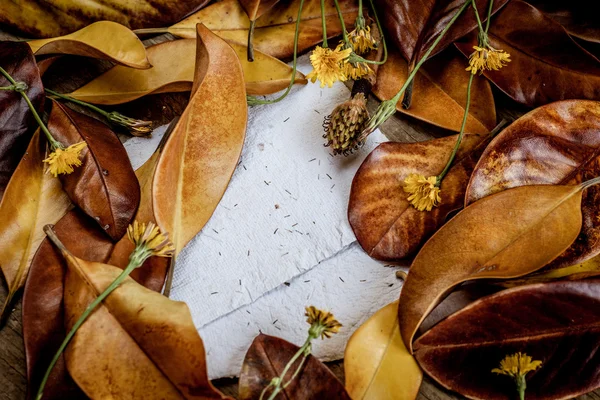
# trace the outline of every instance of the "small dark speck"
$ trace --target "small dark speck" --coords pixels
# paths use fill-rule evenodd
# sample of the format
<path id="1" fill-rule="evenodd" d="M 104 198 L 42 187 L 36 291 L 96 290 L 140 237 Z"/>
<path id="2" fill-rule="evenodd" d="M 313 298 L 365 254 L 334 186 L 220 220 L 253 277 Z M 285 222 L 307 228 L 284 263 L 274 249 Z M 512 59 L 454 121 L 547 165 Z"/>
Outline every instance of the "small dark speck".
<path id="1" fill-rule="evenodd" d="M 239 284 L 241 287 L 242 284 L 241 279 L 239 279 Z"/>
<path id="2" fill-rule="evenodd" d="M 310 280 L 305 280 L 304 283 L 306 283 L 310 282 Z"/>
<path id="3" fill-rule="evenodd" d="M 251 314 L 249 310 L 247 310 L 245 311 L 249 314 Z"/>
<path id="4" fill-rule="evenodd" d="M 337 185 L 333 184 L 330 189 L 331 190 Z"/>
<path id="5" fill-rule="evenodd" d="M 288 194 L 292 195 L 292 193 L 286 189 L 285 190 Z"/>
<path id="6" fill-rule="evenodd" d="M 290 286 L 290 282 L 284 282 L 284 286 L 285 284 L 288 288 Z"/>
<path id="7" fill-rule="evenodd" d="M 265 179 L 264 183 L 268 186 L 269 184 Z"/>
<path id="8" fill-rule="evenodd" d="M 340 277 L 339 276 L 340 282 L 341 280 L 344 284 L 346 282 Z"/>
<path id="9" fill-rule="evenodd" d="M 217 294 L 219 293 L 217 292 L 211 292 L 210 294 L 212 295 Z"/>
<path id="10" fill-rule="evenodd" d="M 285 253 L 281 256 L 283 257 L 289 254 L 289 252 Z"/>
<path id="11" fill-rule="evenodd" d="M 276 228 L 274 232 L 274 234 L 276 234 L 279 228 Z"/>
<path id="12" fill-rule="evenodd" d="M 274 326 L 275 328 L 281 331 L 281 328 L 277 327 L 279 326 Z"/>
<path id="13" fill-rule="evenodd" d="M 280 205 L 279 204 L 275 204 L 275 209 L 279 209 L 280 207 Z"/>
<path id="14" fill-rule="evenodd" d="M 366 280 L 360 280 L 360 282 L 366 282 Z"/>
<path id="15" fill-rule="evenodd" d="M 389 285 L 388 283 L 388 287 L 390 287 L 394 286 L 394 283 L 390 283 Z"/>
<path id="16" fill-rule="evenodd" d="M 290 217 L 290 215 L 286 215 L 286 216 L 283 217 L 286 218 Z"/>
<path id="17" fill-rule="evenodd" d="M 304 233 L 296 229 L 297 230 L 293 230 L 296 232 L 302 235 L 304 234 Z"/>
<path id="18" fill-rule="evenodd" d="M 296 223 L 291 226 L 294 227 L 298 225 L 298 223 Z"/>
<path id="19" fill-rule="evenodd" d="M 329 174 L 325 174 L 327 175 L 328 178 L 329 176 L 329 179 L 333 179 L 332 178 Z"/>
<path id="20" fill-rule="evenodd" d="M 236 207 L 237 207 L 238 204 L 237 203 L 233 206 Z"/>
<path id="21" fill-rule="evenodd" d="M 317 114 L 321 114 L 318 110 L 314 110 Z"/>
<path id="22" fill-rule="evenodd" d="M 277 323 L 278 321 L 278 319 L 274 320 L 272 323 L 273 325 Z"/>
<path id="23" fill-rule="evenodd" d="M 289 116 L 288 118 L 287 118 L 282 122 L 287 122 L 290 118 Z"/>
<path id="24" fill-rule="evenodd" d="M 250 251 L 249 249 L 247 255 L 250 256 Z"/>
<path id="25" fill-rule="evenodd" d="M 219 254 L 220 257 L 222 255 L 220 251 Z"/>
<path id="26" fill-rule="evenodd" d="M 244 170 L 247 170 L 244 164 L 243 166 Z"/>
<path id="27" fill-rule="evenodd" d="M 316 160 L 316 158 L 314 158 L 310 160 L 307 162 L 312 162 Z"/>
<path id="28" fill-rule="evenodd" d="M 212 230 L 217 234 L 219 234 L 219 232 L 217 230 L 213 229 Z"/>

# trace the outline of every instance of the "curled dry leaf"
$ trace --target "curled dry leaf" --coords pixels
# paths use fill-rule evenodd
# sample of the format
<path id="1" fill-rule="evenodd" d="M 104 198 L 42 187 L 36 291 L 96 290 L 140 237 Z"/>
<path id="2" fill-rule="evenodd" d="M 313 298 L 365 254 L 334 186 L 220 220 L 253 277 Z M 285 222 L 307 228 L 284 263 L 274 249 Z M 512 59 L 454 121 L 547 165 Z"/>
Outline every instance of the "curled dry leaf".
<path id="1" fill-rule="evenodd" d="M 484 75 L 501 90 L 517 102 L 533 107 L 559 100 L 572 99 L 600 99 L 600 61 L 577 44 L 560 25 L 529 4 L 519 0 L 510 1 L 494 18 L 490 28 L 489 37 L 491 46 L 509 52 L 512 61 L 505 67 L 497 71 L 484 71 Z M 466 43 L 458 43 L 457 47 L 468 57 L 473 51 L 472 46 L 477 45 L 477 35 L 471 34 Z"/>
<path id="2" fill-rule="evenodd" d="M 240 43 L 247 43 L 250 21 L 241 4 L 236 0 L 226 0 L 212 4 L 167 29 L 172 34 L 180 37 L 195 38 L 196 33 L 195 28 L 197 23 L 203 23 L 209 29 L 222 38 Z M 277 58 L 288 58 L 292 56 L 296 21 L 298 12 L 299 0 L 292 0 L 278 3 L 256 21 L 253 41 L 255 49 Z M 321 42 L 323 37 L 320 4 L 320 0 L 306 0 L 303 6 L 298 47 L 298 51 L 301 53 Z M 334 3 L 328 0 L 325 5 L 325 11 L 328 37 L 334 37 L 341 34 L 341 26 Z M 340 0 L 339 4 L 347 26 L 352 26 L 357 15 L 357 7 L 354 0 Z"/>
<path id="3" fill-rule="evenodd" d="M 146 69 L 152 67 L 146 56 L 145 47 L 136 35 L 125 26 L 111 21 L 99 21 L 68 35 L 45 39 L 34 40 L 27 42 L 35 55 L 56 54 L 69 54 L 109 60 L 128 67 Z"/>
<path id="4" fill-rule="evenodd" d="M 454 49 L 450 49 L 437 56 L 421 68 L 415 77 L 413 91 L 415 95 L 410 108 L 406 110 L 399 101 L 396 106 L 397 111 L 438 126 L 458 132 L 461 126 L 464 114 L 467 94 L 465 89 L 469 80 L 469 74 L 465 72 L 466 61 Z M 465 131 L 472 133 L 487 133 L 496 125 L 496 115 L 494 101 L 490 85 L 485 79 L 475 76 L 471 90 L 471 102 Z M 406 81 L 408 74 L 407 62 L 394 50 L 390 50 L 388 61 L 378 69 L 377 82 L 373 89 L 373 93 L 381 100 L 391 99 L 398 91 Z"/>
<path id="5" fill-rule="evenodd" d="M 375 3 L 380 11 L 383 26 L 388 34 L 387 35 L 400 51 L 411 67 L 422 58 L 423 54 L 430 48 L 437 37 L 460 8 L 464 5 L 467 0 L 450 1 L 442 0 L 426 0 L 418 2 L 411 0 L 376 0 Z M 447 32 L 431 55 L 433 56 L 477 27 L 477 23 L 473 9 L 469 7 Z M 477 0 L 477 7 L 482 21 L 486 20 L 488 5 L 488 0 Z M 493 6 L 493 13 L 497 12 L 509 0 L 495 0 Z"/>
<path id="6" fill-rule="evenodd" d="M 0 323 L 7 317 L 11 309 L 13 297 L 23 286 L 27 277 L 31 261 L 45 235 L 43 231 L 43 225 L 56 223 L 67 211 L 71 203 L 61 187 L 60 181 L 46 173 L 43 161 L 46 157 L 46 141 L 41 138 L 38 130 L 34 135 L 21 162 L 15 171 L 0 204 L 0 219 L 2 223 L 0 230 L 0 265 L 8 287 L 8 293 L 0 313 Z"/>
<path id="7" fill-rule="evenodd" d="M 125 233 L 128 225 L 133 218 L 138 208 L 140 197 L 139 185 L 126 152 L 118 138 L 106 125 L 95 119 L 79 113 L 58 102 L 52 101 L 52 108 L 48 122 L 48 127 L 58 141 L 67 146 L 85 141 L 87 146 L 81 153 L 82 166 L 75 168 L 74 173 L 59 175 L 64 189 L 75 204 L 91 217 L 95 219 L 102 229 L 114 240 L 119 240 Z"/>
<path id="8" fill-rule="evenodd" d="M 103 301 L 78 330 L 65 351 L 65 359 L 68 371 L 80 388 L 91 398 L 121 398 L 144 399 L 150 398 L 213 399 L 225 399 L 208 381 L 203 343 L 194 325 L 186 303 L 173 301 L 137 283 L 129 277 Z M 74 256 L 64 247 L 60 250 L 68 265 L 64 296 L 66 329 L 70 329 L 91 302 L 109 286 L 122 271 L 118 268 L 107 264 L 85 261 Z"/>
<path id="9" fill-rule="evenodd" d="M 190 102 L 165 144 L 158 161 L 152 184 L 152 192 L 155 215 L 158 225 L 169 234 L 178 252 L 199 232 L 210 217 L 224 193 L 238 161 L 245 137 L 247 114 L 247 107 L 243 73 L 237 54 L 229 45 L 202 25 L 198 25 L 197 55 L 196 72 Z"/>
<path id="10" fill-rule="evenodd" d="M 516 398 L 515 386 L 510 377 L 492 373 L 492 368 L 497 368 L 504 357 L 517 352 L 522 352 L 542 362 L 541 367 L 527 375 L 526 399 L 547 400 L 572 398 L 600 388 L 600 364 L 597 350 L 600 339 L 600 281 L 579 281 L 531 285 L 503 291 L 475 302 L 447 318 L 422 336 L 415 344 L 415 357 L 425 372 L 446 388 L 456 391 L 470 399 L 507 400 Z"/>
<path id="11" fill-rule="evenodd" d="M 352 399 L 373 400 L 412 400 L 416 399 L 422 380 L 422 373 L 415 360 L 406 348 L 400 335 L 397 316 L 398 302 L 396 301 L 386 306 L 378 311 L 362 325 L 358 328 L 348 341 L 344 356 L 344 365 L 346 385 L 346 389 Z"/>
<path id="12" fill-rule="evenodd" d="M 598 25 L 595 12 L 593 12 L 589 2 L 578 0 L 568 2 L 553 0 L 529 0 L 528 3 L 535 7 L 546 15 L 562 25 L 567 31 L 571 35 L 584 40 L 592 42 L 600 43 L 600 26 Z"/>
<path id="13" fill-rule="evenodd" d="M 262 391 L 274 377 L 280 376 L 288 362 L 299 349 L 299 347 L 282 339 L 276 337 L 260 334 L 253 341 L 245 357 L 239 380 L 239 400 L 252 400 L 260 398 Z M 311 354 L 307 359 L 301 371 L 282 392 L 277 398 L 283 398 L 299 400 L 325 399 L 338 400 L 351 400 L 342 384 L 328 368 Z M 292 366 L 284 378 L 285 383 L 290 379 L 301 363 L 301 356 Z"/>
<path id="14" fill-rule="evenodd" d="M 25 288 L 23 303 L 23 334 L 26 354 L 28 379 L 30 390 L 36 390 L 53 356 L 65 337 L 63 311 L 63 285 L 66 268 L 63 258 L 49 241 L 45 240 L 36 254 L 31 266 L 31 272 Z M 98 262 L 107 262 L 124 269 L 133 246 L 125 235 L 116 245 L 98 228 L 94 221 L 78 210 L 74 210 L 61 219 L 54 228 L 57 235 L 76 257 Z M 84 395 L 66 372 L 63 356 L 52 371 L 44 393 L 44 400 L 68 398 L 72 400 Z M 145 262 L 143 266 L 133 271 L 131 277 L 144 286 L 158 292 L 163 288 L 169 259 L 153 257 Z M 159 152 L 157 151 L 145 164 L 136 171 L 142 190 L 142 194 L 136 219 L 140 221 L 154 221 L 152 201 L 149 184 L 155 168 Z"/>
<path id="15" fill-rule="evenodd" d="M 185 39 L 165 42 L 148 48 L 148 57 L 154 67 L 148 70 L 134 70 L 121 66 L 116 66 L 68 95 L 77 99 L 91 103 L 109 105 L 125 103 L 150 94 L 191 91 L 196 59 L 196 40 Z M 255 62 L 248 62 L 246 58 L 246 46 L 235 43 L 229 43 L 238 55 L 243 69 L 247 94 L 261 95 L 274 93 L 287 87 L 291 78 L 291 67 L 280 61 L 259 51 L 255 51 Z M 307 83 L 306 79 L 302 73 L 296 71 L 296 78 L 295 83 Z"/>
<path id="16" fill-rule="evenodd" d="M 411 351 L 413 337 L 424 319 L 446 294 L 459 284 L 469 280 L 488 278 L 502 279 L 519 277 L 536 271 L 554 259 L 570 246 L 577 237 L 581 227 L 581 203 L 583 186 L 526 186 L 510 189 L 485 198 L 467 207 L 444 225 L 422 248 L 411 265 L 410 271 L 401 291 L 399 307 L 399 319 L 402 338 Z"/>
<path id="17" fill-rule="evenodd" d="M 0 200 L 10 178 L 21 159 L 30 141 L 37 124 L 26 102 L 20 93 L 9 90 L 0 90 Z M 0 66 L 6 70 L 16 82 L 24 82 L 28 88 L 25 92 L 37 110 L 42 111 L 45 97 L 44 90 L 39 71 L 29 46 L 22 42 L 2 41 L 0 45 Z M 0 73 L 0 86 L 9 86 L 10 82 Z"/>
<path id="18" fill-rule="evenodd" d="M 0 6 L 0 23 L 14 27 L 34 37 L 54 37 L 68 34 L 84 27 L 93 22 L 105 20 L 113 21 L 133 29 L 167 26 L 178 21 L 189 13 L 194 11 L 208 3 L 206 0 L 172 1 L 164 0 L 133 0 L 125 2 L 121 0 L 102 0 L 102 2 L 82 2 L 78 0 L 66 0 L 58 2 L 49 2 L 41 0 L 22 0 L 18 2 L 10 1 L 1 1 Z"/>
<path id="19" fill-rule="evenodd" d="M 465 200 L 467 205 L 491 194 L 510 188 L 527 185 L 559 184 L 564 185 L 575 185 L 600 174 L 600 102 L 575 100 L 552 103 L 534 110 L 520 118 L 495 138 L 484 152 L 473 172 L 467 191 Z M 582 262 L 600 252 L 600 225 L 598 205 L 600 201 L 600 188 L 591 186 L 584 194 L 582 202 L 583 225 L 579 237 L 568 250 L 553 262 L 550 267 L 565 267 Z"/>
<path id="20" fill-rule="evenodd" d="M 349 222 L 361 246 L 371 257 L 382 260 L 397 260 L 409 257 L 416 253 L 422 244 L 443 224 L 450 213 L 463 207 L 464 196 L 470 175 L 480 155 L 491 138 L 486 135 L 467 134 L 464 138 L 453 165 L 441 185 L 441 204 L 429 212 L 421 212 L 411 206 L 403 189 L 404 179 L 413 172 L 427 176 L 436 176 L 443 170 L 456 143 L 457 135 L 423 142 L 406 144 L 391 142 L 381 144 L 366 158 L 353 179 L 349 200 L 348 213 Z"/>

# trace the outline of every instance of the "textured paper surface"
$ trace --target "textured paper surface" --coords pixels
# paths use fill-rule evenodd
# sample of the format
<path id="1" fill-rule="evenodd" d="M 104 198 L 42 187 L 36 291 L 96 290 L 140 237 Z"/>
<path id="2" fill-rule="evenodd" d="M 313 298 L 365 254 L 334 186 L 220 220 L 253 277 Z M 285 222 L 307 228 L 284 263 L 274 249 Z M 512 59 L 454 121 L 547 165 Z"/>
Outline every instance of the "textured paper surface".
<path id="1" fill-rule="evenodd" d="M 304 308 L 312 299 L 314 305 L 331 309 L 348 327 L 334 340 L 318 344 L 316 354 L 330 359 L 341 358 L 345 341 L 357 323 L 396 298 L 399 292 L 397 283 L 387 291 L 382 290 L 383 286 L 395 283 L 393 271 L 369 259 L 356 243 L 347 219 L 347 202 L 353 176 L 364 159 L 374 147 L 387 139 L 378 131 L 374 132 L 360 151 L 351 157 L 332 156 L 329 148 L 324 147 L 322 120 L 335 106 L 349 98 L 349 90 L 339 82 L 332 88 L 320 89 L 318 83 L 296 87 L 285 100 L 279 103 L 250 108 L 247 135 L 241 159 L 223 199 L 204 229 L 183 250 L 177 259 L 171 298 L 187 302 L 195 323 L 205 337 L 212 378 L 238 374 L 241 360 L 248 346 L 259 330 L 297 342 L 305 335 Z M 135 168 L 146 160 L 158 144 L 166 126 L 155 131 L 152 139 L 134 138 L 127 141 L 126 146 Z M 307 56 L 300 58 L 299 69 L 306 74 L 311 70 Z M 280 315 L 285 324 L 278 331 L 273 322 Z M 248 312 L 258 314 L 257 319 L 249 318 Z M 280 286 L 285 282 L 290 282 L 290 286 Z M 249 329 L 239 329 L 244 323 Z"/>

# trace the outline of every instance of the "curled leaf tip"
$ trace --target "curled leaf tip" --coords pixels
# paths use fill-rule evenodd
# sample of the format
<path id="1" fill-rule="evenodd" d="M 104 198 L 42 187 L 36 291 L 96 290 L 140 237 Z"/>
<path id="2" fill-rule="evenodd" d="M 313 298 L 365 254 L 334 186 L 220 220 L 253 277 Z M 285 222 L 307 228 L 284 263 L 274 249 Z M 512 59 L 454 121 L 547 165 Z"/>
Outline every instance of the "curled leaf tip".
<path id="1" fill-rule="evenodd" d="M 80 158 L 80 153 L 88 145 L 84 142 L 80 142 L 65 148 L 57 148 L 45 159 L 42 161 L 48 164 L 48 168 L 47 172 L 56 177 L 60 174 L 70 174 L 74 171 L 74 167 L 78 167 L 81 166 L 82 162 Z"/>
<path id="2" fill-rule="evenodd" d="M 469 58 L 469 66 L 465 69 L 473 74 L 482 73 L 485 70 L 492 70 L 496 71 L 505 66 L 510 62 L 510 54 L 502 50 L 495 49 L 489 45 L 483 47 L 477 46 L 473 46 L 474 51 Z"/>
<path id="3" fill-rule="evenodd" d="M 307 318 L 307 323 L 311 325 L 309 331 L 309 336 L 316 338 L 320 336 L 321 339 L 328 338 L 337 333 L 342 326 L 330 312 L 320 310 L 313 306 L 308 306 L 305 315 Z"/>
<path id="4" fill-rule="evenodd" d="M 337 106 L 328 117 L 326 117 L 323 125 L 325 133 L 322 137 L 328 140 L 325 146 L 331 147 L 335 155 L 341 154 L 346 155 L 359 148 L 364 142 L 361 134 L 369 117 L 366 98 L 363 93 L 357 93 L 353 98 Z"/>
<path id="5" fill-rule="evenodd" d="M 437 207 L 441 201 L 440 192 L 440 188 L 436 185 L 437 181 L 437 177 L 435 176 L 426 177 L 423 175 L 413 173 L 404 179 L 404 191 L 409 194 L 407 199 L 413 207 L 420 211 L 431 211 L 433 207 Z"/>
<path id="6" fill-rule="evenodd" d="M 157 225 L 151 222 L 147 224 L 135 221 L 127 228 L 127 233 L 129 240 L 137 247 L 135 248 L 149 253 L 149 256 L 168 257 L 172 257 L 175 249 L 172 243 L 168 238 L 168 234 L 162 233 Z"/>
<path id="7" fill-rule="evenodd" d="M 335 49 L 320 47 L 322 46 L 317 46 L 311 54 L 310 59 L 313 69 L 306 77 L 314 83 L 319 79 L 321 88 L 325 87 L 325 85 L 332 88 L 334 82 L 348 80 L 345 74 L 344 64 L 347 63 L 352 50 L 352 48 L 342 49 L 342 45 L 338 45 Z"/>

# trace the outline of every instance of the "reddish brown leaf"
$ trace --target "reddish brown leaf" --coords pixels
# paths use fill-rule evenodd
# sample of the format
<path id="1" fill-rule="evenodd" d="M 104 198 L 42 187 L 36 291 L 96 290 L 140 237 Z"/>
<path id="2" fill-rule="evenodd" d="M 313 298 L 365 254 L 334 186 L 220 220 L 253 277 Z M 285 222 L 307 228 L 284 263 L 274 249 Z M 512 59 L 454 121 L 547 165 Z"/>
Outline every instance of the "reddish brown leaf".
<path id="1" fill-rule="evenodd" d="M 471 177 L 466 196 L 466 203 L 469 204 L 488 195 L 510 188 L 528 185 L 560 184 L 573 185 L 594 177 L 600 175 L 600 102 L 571 100 L 554 103 L 534 110 L 520 118 L 496 137 L 482 155 Z M 576 264 L 600 253 L 600 221 L 597 216 L 600 202 L 600 188 L 592 187 L 585 191 L 582 203 L 583 223 L 581 232 L 575 243 L 562 255 L 550 265 L 554 267 L 562 267 Z"/>
<path id="2" fill-rule="evenodd" d="M 509 96 L 519 102 L 533 107 L 564 99 L 600 99 L 600 61 L 577 44 L 560 25 L 529 4 L 519 0 L 513 0 L 496 15 L 492 22 L 489 34 L 491 46 L 509 52 L 512 60 L 507 66 L 497 71 L 485 71 L 484 75 Z M 472 34 L 465 43 L 456 44 L 466 57 L 473 52 L 472 46 L 477 44 L 476 34 Z"/>
<path id="3" fill-rule="evenodd" d="M 598 351 L 600 340 L 600 281 L 577 281 L 530 285 L 503 291 L 475 302 L 441 322 L 415 342 L 415 357 L 425 372 L 446 388 L 456 391 L 470 399 L 509 400 L 518 397 L 512 378 L 492 373 L 492 368 L 497 368 L 504 357 L 520 351 L 542 362 L 541 368 L 527 375 L 526 399 L 547 400 L 572 398 L 600 387 L 600 355 Z"/>
<path id="4" fill-rule="evenodd" d="M 380 17 L 387 34 L 386 38 L 390 38 L 410 65 L 414 65 L 431 46 L 440 33 L 456 13 L 464 4 L 467 0 L 426 0 L 417 2 L 413 0 L 376 0 Z M 472 7 L 469 7 L 455 23 L 442 39 L 431 56 L 436 54 L 477 27 L 477 23 Z M 482 21 L 486 20 L 488 0 L 478 0 L 476 4 Z M 493 7 L 496 13 L 508 0 L 495 0 Z"/>
<path id="5" fill-rule="evenodd" d="M 59 175 L 64 189 L 75 204 L 96 221 L 103 230 L 114 240 L 118 240 L 124 235 L 128 225 L 137 211 L 140 199 L 140 191 L 138 182 L 126 152 L 118 138 L 106 125 L 95 119 L 79 113 L 60 103 L 53 101 L 48 126 L 56 139 L 66 146 L 85 141 L 88 146 L 81 152 L 82 166 L 76 167 L 73 173 L 66 175 Z"/>
<path id="6" fill-rule="evenodd" d="M 448 214 L 462 207 L 466 188 L 471 172 L 489 140 L 485 135 L 466 135 L 461 146 L 454 164 L 442 183 L 441 190 L 442 201 L 439 207 L 435 208 L 430 212 L 420 212 L 408 203 L 406 194 L 402 188 L 404 179 L 411 173 L 418 173 L 427 176 L 437 175 L 442 171 L 456 142 L 457 135 L 425 142 L 407 144 L 390 142 L 381 144 L 367 157 L 355 175 L 350 192 L 348 217 L 357 239 L 365 251 L 373 258 L 384 260 L 397 260 L 414 255 L 421 246 L 445 221 Z"/>
<path id="7" fill-rule="evenodd" d="M 280 376 L 285 366 L 297 351 L 299 347 L 284 340 L 276 337 L 260 334 L 253 341 L 245 357 L 239 381 L 239 396 L 240 400 L 258 399 L 264 389 L 274 377 Z M 301 372 L 277 398 L 278 399 L 310 400 L 315 399 L 323 399 L 334 400 L 339 399 L 350 400 L 349 396 L 341 383 L 326 366 L 313 356 L 309 356 Z M 301 363 L 301 356 L 292 366 L 283 381 L 288 381 Z"/>
<path id="8" fill-rule="evenodd" d="M 527 2 L 563 26 L 569 34 L 584 40 L 593 42 L 600 43 L 600 26 L 597 21 L 597 13 L 592 12 L 591 4 L 585 0 L 573 0 L 568 2 L 560 0 L 528 0 Z"/>
<path id="9" fill-rule="evenodd" d="M 26 102 L 19 92 L 7 90 L 0 90 L 0 199 L 1 199 L 7 184 L 25 151 L 29 143 L 37 124 Z M 9 41 L 2 41 L 0 45 L 0 66 L 6 70 L 16 82 L 23 82 L 29 87 L 25 92 L 37 110 L 42 111 L 45 97 L 44 90 L 37 65 L 29 47 L 26 43 Z M 0 73 L 0 87 L 11 86 L 10 82 Z"/>

